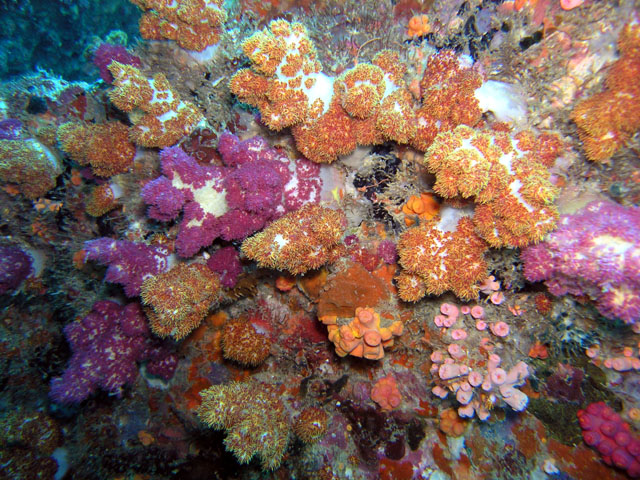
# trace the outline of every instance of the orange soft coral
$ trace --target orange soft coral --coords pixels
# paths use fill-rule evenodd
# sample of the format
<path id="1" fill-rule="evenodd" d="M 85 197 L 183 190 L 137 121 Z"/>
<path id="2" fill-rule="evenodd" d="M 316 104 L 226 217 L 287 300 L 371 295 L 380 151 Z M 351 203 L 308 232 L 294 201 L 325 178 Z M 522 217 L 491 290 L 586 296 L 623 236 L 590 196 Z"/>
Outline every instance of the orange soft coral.
<path id="1" fill-rule="evenodd" d="M 407 32 L 407 36 L 412 37 L 418 37 L 426 35 L 431 31 L 431 29 L 428 16 L 424 14 L 418 14 L 420 15 L 415 15 L 409 20 L 408 25 Z"/>
<path id="2" fill-rule="evenodd" d="M 151 329 L 157 335 L 163 337 L 172 336 L 176 341 L 184 338 L 193 330 L 197 328 L 211 306 L 216 301 L 220 286 L 219 277 L 207 267 L 200 264 L 186 264 L 180 263 L 167 272 L 147 278 L 142 284 L 141 297 L 144 304 L 152 307 L 147 312 Z"/>
<path id="3" fill-rule="evenodd" d="M 561 144 L 558 139 L 548 135 L 537 138 L 529 132 L 521 132 L 514 135 L 506 132 L 484 132 L 461 125 L 452 131 L 439 134 L 425 154 L 425 166 L 436 175 L 435 192 L 446 198 L 472 198 L 477 204 L 473 219 L 477 233 L 493 247 L 513 246 L 520 247 L 539 241 L 554 228 L 558 214 L 553 204 L 557 191 L 549 180 L 550 175 L 547 168 L 561 151 Z"/>
<path id="4" fill-rule="evenodd" d="M 640 127 L 640 85 L 637 80 L 640 75 L 640 20 L 636 12 L 631 20 L 623 29 L 617 42 L 622 57 L 611 66 L 606 81 L 606 90 L 596 94 L 578 104 L 571 113 L 571 119 L 576 123 L 586 156 L 592 161 L 607 162 L 620 147 L 625 144 Z"/>
<path id="5" fill-rule="evenodd" d="M 464 432 L 469 421 L 460 417 L 455 409 L 451 408 L 445 410 L 440 413 L 440 418 L 439 429 L 446 435 L 452 437 L 460 437 Z"/>
<path id="6" fill-rule="evenodd" d="M 146 79 L 136 67 L 114 61 L 108 67 L 114 78 L 114 88 L 109 94 L 112 102 L 120 109 L 127 112 L 131 112 L 130 118 L 133 124 L 128 134 L 133 142 L 144 147 L 165 147 L 174 145 L 182 137 L 190 134 L 203 117 L 196 107 L 190 102 L 182 101 L 163 74 L 156 74 L 151 81 Z"/>
<path id="7" fill-rule="evenodd" d="M 249 258 L 258 262 L 258 266 L 281 270 L 285 270 L 294 275 L 301 274 L 321 266 L 338 258 L 342 252 L 340 245 L 346 222 L 343 212 L 311 204 L 307 204 L 298 210 L 291 212 L 274 222 L 262 231 L 245 240 L 242 245 L 242 252 Z"/>
<path id="8" fill-rule="evenodd" d="M 100 124 L 91 124 L 75 122 L 67 122 L 58 127 L 57 136 L 61 149 L 77 162 L 82 165 L 90 164 L 95 175 L 103 177 L 107 177 L 126 172 L 132 164 L 136 151 L 135 146 L 128 140 L 129 130 L 127 126 L 117 121 Z"/>
<path id="9" fill-rule="evenodd" d="M 313 110 L 315 119 L 328 108 L 331 92 L 326 96 L 315 96 L 319 86 L 316 82 L 325 80 L 321 75 L 321 66 L 317 60 L 317 54 L 315 48 L 309 39 L 307 29 L 298 22 L 291 23 L 281 19 L 271 22 L 265 30 L 255 33 L 243 42 L 243 51 L 252 62 L 252 69 L 242 69 L 233 76 L 230 83 L 231 90 L 240 100 L 260 109 L 263 121 L 271 128 L 277 130 L 304 122 Z M 310 90 L 316 86 L 314 95 Z M 276 70 L 280 70 L 280 75 L 276 75 Z"/>
<path id="10" fill-rule="evenodd" d="M 421 99 L 421 106 L 416 113 L 418 128 L 416 134 L 411 142 L 413 148 L 425 151 L 439 132 L 451 130 L 462 123 L 472 127 L 480 121 L 482 114 L 478 101 L 474 94 L 483 82 L 482 76 L 475 70 L 469 66 L 463 64 L 458 54 L 450 50 L 442 50 L 429 58 L 423 77 L 420 83 Z"/>
<path id="11" fill-rule="evenodd" d="M 434 195 L 424 192 L 419 195 L 421 196 L 412 195 L 402 207 L 402 211 L 405 215 L 405 224 L 410 227 L 420 220 L 425 221 L 434 218 L 439 213 L 440 206 Z"/>
<path id="12" fill-rule="evenodd" d="M 406 301 L 416 301 L 426 294 L 439 295 L 451 289 L 461 299 L 475 299 L 479 289 L 478 284 L 487 277 L 487 265 L 483 257 L 487 244 L 475 234 L 472 222 L 468 217 L 461 217 L 454 231 L 446 231 L 440 228 L 437 222 L 433 220 L 420 227 L 413 227 L 403 233 L 397 245 L 400 265 L 404 268 L 397 278 L 399 297 Z"/>
<path id="13" fill-rule="evenodd" d="M 325 75 L 307 31 L 303 25 L 282 20 L 271 21 L 268 28 L 254 34 L 243 43 L 243 51 L 252 63 L 251 68 L 239 70 L 232 78 L 230 84 L 231 91 L 241 100 L 259 109 L 264 123 L 275 131 L 291 126 L 297 148 L 307 157 L 316 162 L 329 163 L 353 151 L 357 145 L 377 144 L 389 139 L 404 144 L 413 138 L 417 128 L 410 95 L 403 80 L 405 70 L 396 53 L 384 51 L 376 55 L 370 64 L 359 64 L 336 78 Z"/>
<path id="14" fill-rule="evenodd" d="M 222 7 L 223 0 L 178 0 L 170 2 L 154 0 L 130 0 L 145 12 L 140 20 L 140 32 L 143 38 L 157 40 L 167 39 L 176 41 L 179 46 L 189 50 L 202 51 L 207 47 L 218 43 L 222 25 L 226 20 L 227 16 L 225 11 Z"/>
<path id="15" fill-rule="evenodd" d="M 398 389 L 396 380 L 393 376 L 389 375 L 382 378 L 373 386 L 371 393 L 371 399 L 375 402 L 385 411 L 389 411 L 398 407 L 402 401 L 402 396 Z"/>
<path id="16" fill-rule="evenodd" d="M 319 320 L 328 326 L 329 338 L 336 346 L 336 353 L 340 356 L 352 355 L 372 360 L 381 359 L 384 355 L 384 347 L 389 347 L 393 345 L 393 337 L 401 334 L 403 329 L 402 321 L 392 318 L 383 317 L 371 308 L 365 308 L 357 307 L 354 319 L 344 319 L 329 315 L 319 317 Z"/>

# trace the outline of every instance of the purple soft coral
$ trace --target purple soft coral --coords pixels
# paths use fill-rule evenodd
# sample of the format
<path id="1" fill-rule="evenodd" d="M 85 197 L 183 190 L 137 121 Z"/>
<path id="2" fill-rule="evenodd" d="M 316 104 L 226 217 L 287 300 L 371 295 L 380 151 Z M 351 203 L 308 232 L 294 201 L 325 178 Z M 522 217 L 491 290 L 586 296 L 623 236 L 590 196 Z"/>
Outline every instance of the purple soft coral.
<path id="1" fill-rule="evenodd" d="M 66 370 L 61 377 L 54 378 L 51 383 L 50 397 L 57 403 L 72 404 L 83 401 L 100 388 L 112 394 L 121 395 L 123 386 L 134 381 L 138 374 L 137 363 L 149 359 L 150 370 L 160 373 L 168 380 L 173 374 L 177 365 L 177 357 L 166 348 L 149 338 L 149 332 L 145 318 L 138 303 L 133 303 L 123 306 L 111 301 L 99 301 L 94 304 L 91 312 L 81 320 L 74 321 L 66 326 L 64 331 L 73 353 Z"/>
<path id="2" fill-rule="evenodd" d="M 108 265 L 105 281 L 123 285 L 126 296 L 131 297 L 139 296 L 142 283 L 146 278 L 166 271 L 169 267 L 169 251 L 163 246 L 149 246 L 145 244 L 103 237 L 98 239 L 85 242 L 84 246 L 85 260 L 96 261 L 103 265 Z"/>
<path id="3" fill-rule="evenodd" d="M 242 266 L 240 262 L 238 252 L 232 247 L 225 247 L 213 253 L 207 262 L 207 266 L 213 271 L 219 274 L 221 283 L 226 288 L 232 288 L 236 285 L 238 276 L 242 273 Z"/>
<path id="4" fill-rule="evenodd" d="M 180 256 L 189 257 L 197 253 L 200 248 L 210 246 L 217 237 L 228 241 L 242 239 L 259 230 L 288 211 L 298 208 L 305 203 L 318 201 L 321 184 L 318 167 L 313 167 L 300 160 L 296 165 L 283 153 L 273 148 L 261 137 L 241 141 L 234 135 L 226 132 L 221 135 L 218 146 L 224 165 L 201 165 L 178 147 L 166 148 L 160 153 L 162 176 L 150 182 L 142 189 L 142 197 L 149 206 L 148 214 L 151 218 L 161 221 L 176 220 L 181 210 L 183 214 L 176 242 L 176 250 Z"/>
<path id="5" fill-rule="evenodd" d="M 32 272 L 32 260 L 30 256 L 17 246 L 0 246 L 0 294 L 3 294 L 15 291 Z"/>
<path id="6" fill-rule="evenodd" d="M 141 67 L 141 62 L 140 58 L 129 53 L 124 46 L 106 43 L 102 43 L 95 51 L 93 61 L 95 65 L 99 68 L 100 76 L 105 83 L 112 84 L 114 79 L 111 73 L 108 69 L 108 66 L 114 61 L 127 65 L 132 65 L 136 67 Z"/>
<path id="7" fill-rule="evenodd" d="M 549 236 L 545 242 L 528 248 L 522 252 L 525 277 L 531 281 L 544 281 L 553 295 L 573 294 L 589 296 L 595 303 L 599 311 L 607 318 L 618 318 L 630 324 L 640 321 L 640 247 L 637 242 L 640 237 L 640 207 L 624 207 L 609 201 L 600 201 L 592 203 L 573 215 L 564 215 L 559 222 L 559 228 Z"/>
<path id="8" fill-rule="evenodd" d="M 0 140 L 15 140 L 19 139 L 22 131 L 23 126 L 21 122 L 17 119 L 9 118 L 10 119 L 0 120 Z"/>

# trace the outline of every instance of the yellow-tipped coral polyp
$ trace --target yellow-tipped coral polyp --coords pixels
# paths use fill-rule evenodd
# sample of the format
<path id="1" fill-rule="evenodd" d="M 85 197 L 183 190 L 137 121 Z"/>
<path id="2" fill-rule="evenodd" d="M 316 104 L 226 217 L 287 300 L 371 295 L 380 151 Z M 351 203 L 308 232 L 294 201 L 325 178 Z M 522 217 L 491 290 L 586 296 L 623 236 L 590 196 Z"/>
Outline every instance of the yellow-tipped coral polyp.
<path id="1" fill-rule="evenodd" d="M 263 363 L 265 359 L 269 356 L 271 343 L 268 337 L 258 333 L 250 322 L 241 320 L 231 320 L 224 325 L 222 335 L 222 349 L 224 358 L 235 361 L 243 365 L 254 367 Z"/>
<path id="2" fill-rule="evenodd" d="M 324 436 L 327 430 L 328 416 L 324 409 L 317 407 L 307 407 L 301 411 L 294 424 L 293 429 L 296 436 L 305 443 L 310 444 L 316 442 Z"/>
<path id="3" fill-rule="evenodd" d="M 249 463 L 254 456 L 259 457 L 263 469 L 267 471 L 278 469 L 289 443 L 290 425 L 288 421 L 288 414 L 282 402 L 272 389 L 261 384 L 241 383 L 233 383 L 228 385 L 215 385 L 200 392 L 203 401 L 197 411 L 198 416 L 204 423 L 213 428 L 226 430 L 227 435 L 224 441 L 226 449 L 234 454 L 239 463 Z"/>
<path id="4" fill-rule="evenodd" d="M 606 80 L 606 89 L 579 103 L 571 113 L 571 119 L 576 123 L 586 156 L 592 161 L 607 162 L 619 148 L 625 144 L 640 127 L 640 85 L 637 80 L 640 75 L 640 23 L 636 12 L 632 21 L 626 24 L 619 35 L 618 46 L 622 56 L 610 67 Z"/>
<path id="5" fill-rule="evenodd" d="M 160 40 L 166 39 L 176 41 L 179 46 L 188 50 L 202 51 L 209 46 L 218 43 L 222 26 L 226 20 L 227 16 L 222 4 L 224 0 L 178 0 L 170 2 L 153 0 L 132 0 L 130 1 L 145 11 L 140 20 L 139 27 L 141 35 L 145 39 Z"/>
<path id="6" fill-rule="evenodd" d="M 142 284 L 141 297 L 144 304 L 150 307 L 147 314 L 152 331 L 157 335 L 163 337 L 171 337 L 177 340 L 184 338 L 199 325 L 213 303 L 217 300 L 220 284 L 218 276 L 207 267 L 200 264 L 186 264 L 180 263 L 167 272 L 147 278 Z"/>
<path id="7" fill-rule="evenodd" d="M 20 193 L 30 199 L 36 199 L 42 196 L 55 187 L 57 178 L 62 172 L 61 163 L 51 150 L 34 139 L 20 140 L 0 139 L 0 180 L 8 184 L 4 187 L 10 192 Z"/>
<path id="8" fill-rule="evenodd" d="M 58 129 L 57 136 L 61 149 L 77 162 L 82 165 L 90 164 L 94 174 L 103 177 L 107 177 L 126 172 L 132 164 L 136 151 L 135 147 L 129 139 L 129 130 L 127 126 L 116 121 L 102 124 L 91 124 L 72 122 L 63 123 Z"/>
<path id="9" fill-rule="evenodd" d="M 118 207 L 118 195 L 119 188 L 106 183 L 105 184 L 95 187 L 90 194 L 85 203 L 85 209 L 88 214 L 94 217 L 99 217 Z"/>
<path id="10" fill-rule="evenodd" d="M 129 113 L 133 124 L 128 134 L 133 142 L 144 147 L 165 147 L 174 145 L 181 138 L 191 133 L 196 126 L 204 117 L 192 103 L 183 101 L 171 86 L 165 76 L 161 73 L 155 75 L 152 80 L 148 80 L 136 67 L 113 61 L 108 68 L 114 78 L 114 87 L 109 93 L 111 101 L 120 109 Z"/>
<path id="11" fill-rule="evenodd" d="M 450 290 L 462 299 L 472 299 L 476 297 L 479 289 L 478 284 L 487 277 L 487 265 L 483 257 L 488 245 L 475 233 L 472 221 L 467 217 L 461 217 L 454 231 L 443 231 L 434 219 L 422 226 L 411 228 L 403 233 L 397 245 L 400 265 L 404 268 L 397 279 L 399 297 L 406 301 L 416 301 L 426 294 L 439 295 Z"/>
<path id="12" fill-rule="evenodd" d="M 336 260 L 341 253 L 340 244 L 346 223 L 346 219 L 341 211 L 333 210 L 329 208 L 308 204 L 297 210 L 287 214 L 267 227 L 261 232 L 245 240 L 242 245 L 242 252 L 249 258 L 258 262 L 258 266 L 281 270 L 285 270 L 294 275 L 301 274 Z"/>
<path id="13" fill-rule="evenodd" d="M 446 198 L 472 198 L 477 204 L 473 218 L 477 233 L 493 247 L 514 246 L 519 247 L 538 242 L 549 232 L 554 229 L 558 214 L 553 204 L 558 191 L 550 182 L 547 168 L 561 152 L 561 145 L 557 137 L 543 136 L 541 142 L 529 132 L 521 132 L 514 135 L 504 132 L 492 132 L 475 130 L 461 124 L 452 131 L 439 134 L 425 154 L 425 166 L 437 176 L 433 191 Z"/>

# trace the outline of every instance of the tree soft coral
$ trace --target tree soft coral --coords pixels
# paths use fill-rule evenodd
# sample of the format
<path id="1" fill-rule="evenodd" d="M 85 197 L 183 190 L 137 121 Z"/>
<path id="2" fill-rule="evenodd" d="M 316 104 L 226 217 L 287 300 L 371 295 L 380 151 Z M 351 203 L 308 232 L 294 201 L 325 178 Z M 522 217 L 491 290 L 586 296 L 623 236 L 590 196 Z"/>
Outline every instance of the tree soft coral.
<path id="1" fill-rule="evenodd" d="M 241 239 L 263 228 L 267 223 L 280 217 L 287 211 L 318 200 L 321 184 L 316 171 L 309 171 L 308 162 L 300 159 L 294 166 L 287 156 L 270 147 L 264 139 L 257 137 L 242 141 L 230 133 L 222 133 L 218 146 L 224 165 L 201 165 L 179 148 L 174 147 L 163 150 L 160 155 L 162 175 L 145 186 L 142 191 L 142 197 L 149 206 L 148 216 L 160 221 L 168 221 L 176 218 L 182 210 L 183 215 L 176 243 L 177 251 L 180 256 L 189 257 L 197 253 L 200 248 L 208 246 L 218 237 L 228 241 Z"/>
<path id="2" fill-rule="evenodd" d="M 618 318 L 629 324 L 640 321 L 640 247 L 637 242 L 640 237 L 640 207 L 624 207 L 609 201 L 596 201 L 574 214 L 562 216 L 557 230 L 550 235 L 545 242 L 527 248 L 522 254 L 525 277 L 531 281 L 544 281 L 552 294 L 559 296 L 569 293 L 575 295 L 586 295 L 594 300 L 599 311 L 607 318 Z"/>
<path id="3" fill-rule="evenodd" d="M 134 303 L 123 306 L 111 301 L 99 301 L 94 304 L 91 312 L 81 320 L 74 321 L 65 327 L 64 332 L 73 352 L 67 368 L 61 377 L 54 378 L 51 384 L 50 396 L 57 403 L 80 403 L 100 388 L 114 395 L 121 396 L 124 385 L 134 381 L 138 372 L 136 362 L 149 360 L 148 370 L 161 375 L 166 379 L 171 378 L 177 365 L 177 357 L 166 349 L 150 341 L 145 318 L 138 304 Z"/>

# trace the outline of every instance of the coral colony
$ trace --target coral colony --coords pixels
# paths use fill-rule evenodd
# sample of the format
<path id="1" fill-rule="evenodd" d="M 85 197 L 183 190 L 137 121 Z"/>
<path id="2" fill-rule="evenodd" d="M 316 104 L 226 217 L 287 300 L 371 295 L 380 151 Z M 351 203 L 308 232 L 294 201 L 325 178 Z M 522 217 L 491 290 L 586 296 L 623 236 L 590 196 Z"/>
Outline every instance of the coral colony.
<path id="1" fill-rule="evenodd" d="M 0 479 L 207 479 L 211 478 L 398 479 L 640 479 L 640 8 L 635 1 L 555 0 L 318 1 L 116 0 L 97 2 L 63 2 L 58 18 L 37 17 L 57 40 L 74 14 L 82 50 L 50 52 L 50 63 L 85 80 L 65 80 L 40 68 L 9 78 L 17 57 L 30 58 L 26 33 L 2 41 L 0 96 L 0 356 L 1 400 Z M 25 32 L 24 11 L 41 12 L 40 0 L 24 0 L 0 9 L 15 32 Z M 99 33 L 88 27 L 94 17 L 114 31 Z M 123 10 L 139 13 L 131 25 L 117 18 Z"/>

